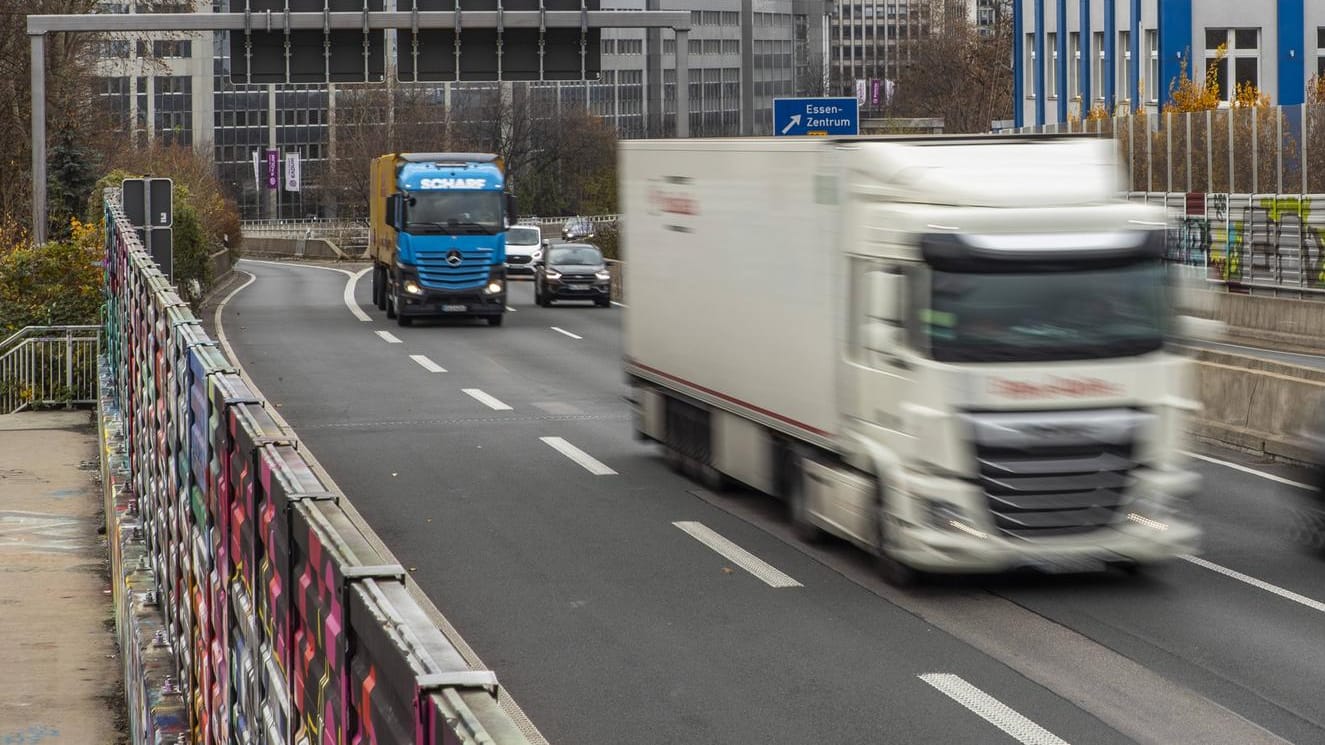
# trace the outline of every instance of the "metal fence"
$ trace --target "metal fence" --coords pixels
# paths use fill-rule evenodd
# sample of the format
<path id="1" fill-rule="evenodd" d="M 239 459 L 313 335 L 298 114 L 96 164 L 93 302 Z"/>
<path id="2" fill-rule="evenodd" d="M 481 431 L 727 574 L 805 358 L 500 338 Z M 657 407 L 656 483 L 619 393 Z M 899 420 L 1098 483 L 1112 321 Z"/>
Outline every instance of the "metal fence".
<path id="1" fill-rule="evenodd" d="M 97 369 L 99 350 L 100 326 L 29 326 L 0 343 L 0 413 L 11 413 L 40 406 L 91 404 L 96 402 L 98 382 Z"/>
<path id="2" fill-rule="evenodd" d="M 1325 297 L 1325 194 L 1237 194 L 1194 192 L 1132 192 L 1129 199 L 1164 207 L 1169 216 L 1168 258 L 1171 262 L 1201 269 L 1207 281 L 1239 289 L 1255 289 L 1296 296 Z"/>
<path id="3" fill-rule="evenodd" d="M 1269 193 L 1325 193 L 1325 105 L 1298 105 L 1225 108 L 1189 113 L 1151 113 L 1111 119 L 1076 121 L 1042 127 L 1026 127 L 1015 132 L 1084 133 L 1116 138 L 1128 175 L 1131 190 L 1149 192 Z"/>

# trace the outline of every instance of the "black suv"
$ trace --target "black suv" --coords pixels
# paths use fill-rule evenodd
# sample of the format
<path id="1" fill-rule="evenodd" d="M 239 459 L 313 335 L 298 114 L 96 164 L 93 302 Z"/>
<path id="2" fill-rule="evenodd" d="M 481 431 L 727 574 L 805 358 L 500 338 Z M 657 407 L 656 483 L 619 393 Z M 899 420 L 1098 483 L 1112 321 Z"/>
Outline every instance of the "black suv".
<path id="1" fill-rule="evenodd" d="M 611 302 L 611 277 L 601 252 L 597 247 L 587 244 L 570 243 L 554 245 L 547 248 L 535 268 L 535 302 L 546 308 L 555 300 L 593 300 L 599 307 L 608 307 Z"/>

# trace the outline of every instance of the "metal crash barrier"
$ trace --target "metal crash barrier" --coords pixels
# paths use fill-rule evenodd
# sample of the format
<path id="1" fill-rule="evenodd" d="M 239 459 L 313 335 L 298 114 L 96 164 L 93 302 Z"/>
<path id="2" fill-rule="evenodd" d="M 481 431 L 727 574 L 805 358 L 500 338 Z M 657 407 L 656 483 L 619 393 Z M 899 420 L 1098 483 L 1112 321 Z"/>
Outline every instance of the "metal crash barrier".
<path id="1" fill-rule="evenodd" d="M 321 481 L 302 455 L 298 437 L 274 419 L 143 249 L 113 195 L 106 194 L 106 340 L 101 369 L 101 434 L 117 628 L 125 669 L 133 742 L 268 745 L 304 743 L 451 745 L 457 743 L 524 743 L 528 741 L 499 703 L 496 677 L 471 667 L 408 590 L 404 570 L 381 552 L 344 508 L 346 498 Z"/>

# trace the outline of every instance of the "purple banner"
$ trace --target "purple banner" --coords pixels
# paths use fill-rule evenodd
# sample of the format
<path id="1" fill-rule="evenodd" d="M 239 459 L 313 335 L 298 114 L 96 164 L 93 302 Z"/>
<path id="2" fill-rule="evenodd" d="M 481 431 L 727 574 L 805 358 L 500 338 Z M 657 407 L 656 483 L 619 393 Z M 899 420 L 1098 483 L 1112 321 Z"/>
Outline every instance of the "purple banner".
<path id="1" fill-rule="evenodd" d="M 265 149 L 266 169 L 266 176 L 265 181 L 267 189 L 272 190 L 278 189 L 280 185 L 280 152 L 276 149 Z"/>
<path id="2" fill-rule="evenodd" d="M 882 83 L 881 79 L 873 79 L 871 82 L 871 104 L 878 107 L 881 103 Z"/>

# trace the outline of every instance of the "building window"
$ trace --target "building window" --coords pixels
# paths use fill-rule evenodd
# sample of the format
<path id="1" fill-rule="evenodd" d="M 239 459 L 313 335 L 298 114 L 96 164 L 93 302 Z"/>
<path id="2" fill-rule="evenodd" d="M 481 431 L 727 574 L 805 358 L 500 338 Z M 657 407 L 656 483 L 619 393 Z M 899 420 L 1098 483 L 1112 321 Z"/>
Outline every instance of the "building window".
<path id="1" fill-rule="evenodd" d="M 1067 94 L 1070 100 L 1077 100 L 1080 96 L 1079 64 L 1081 56 L 1080 43 L 1080 34 L 1072 31 L 1069 35 L 1067 55 L 1068 62 L 1067 79 Z"/>
<path id="2" fill-rule="evenodd" d="M 1221 100 L 1230 101 L 1235 98 L 1237 87 L 1246 84 L 1259 88 L 1259 28 L 1246 29 L 1207 29 L 1205 33 L 1205 57 L 1207 65 L 1215 64 Z M 1228 55 L 1222 60 L 1217 60 L 1219 46 L 1224 46 Z"/>
<path id="3" fill-rule="evenodd" d="M 1144 37 L 1145 48 L 1143 56 L 1147 64 L 1144 86 L 1145 99 L 1153 103 L 1158 101 L 1160 84 L 1158 39 L 1156 30 L 1146 30 Z"/>
<path id="4" fill-rule="evenodd" d="M 1104 75 L 1106 67 L 1106 62 L 1104 44 L 1104 33 L 1095 31 L 1093 45 L 1094 61 L 1092 77 L 1094 92 L 1094 99 L 1103 101 L 1104 97 Z"/>
<path id="5" fill-rule="evenodd" d="M 1058 68 L 1057 37 L 1057 33 L 1048 33 L 1046 36 L 1046 55 L 1048 62 L 1046 73 L 1046 89 L 1047 97 L 1052 98 L 1056 98 L 1058 94 L 1058 85 L 1057 72 Z"/>
<path id="6" fill-rule="evenodd" d="M 1317 75 L 1325 80 L 1325 27 L 1318 27 L 1317 32 Z"/>
<path id="7" fill-rule="evenodd" d="M 1131 85 L 1130 70 L 1131 60 L 1130 37 L 1129 31 L 1120 31 L 1117 56 L 1117 64 L 1116 85 L 1118 102 L 1131 105 Z"/>
<path id="8" fill-rule="evenodd" d="M 1026 75 L 1025 88 L 1028 98 L 1034 98 L 1036 94 L 1036 85 L 1035 80 L 1037 68 L 1037 58 L 1035 46 L 1035 33 L 1026 34 L 1024 67 Z"/>

